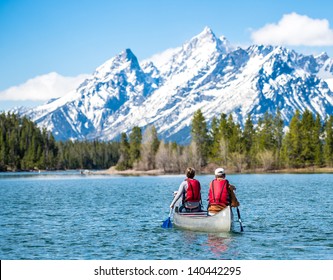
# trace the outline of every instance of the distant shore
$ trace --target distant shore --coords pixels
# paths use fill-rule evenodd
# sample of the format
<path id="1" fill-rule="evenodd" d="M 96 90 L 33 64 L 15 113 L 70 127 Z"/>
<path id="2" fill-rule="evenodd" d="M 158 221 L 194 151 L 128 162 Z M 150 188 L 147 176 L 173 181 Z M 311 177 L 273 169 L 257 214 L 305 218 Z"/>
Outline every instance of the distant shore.
<path id="1" fill-rule="evenodd" d="M 307 168 L 293 168 L 274 170 L 264 170 L 260 169 L 252 170 L 245 170 L 241 172 L 238 172 L 230 168 L 228 174 L 288 174 L 286 173 L 296 174 L 327 173 L 333 173 L 333 168 L 326 167 L 320 168 L 309 167 Z M 149 175 L 153 176 L 164 175 L 182 175 L 182 173 L 170 173 L 166 172 L 162 169 L 146 170 L 148 171 L 131 169 L 119 171 L 115 169 L 114 166 L 106 170 L 103 170 L 91 172 L 91 174 L 108 175 L 138 176 L 142 176 Z M 205 170 L 201 172 L 201 175 L 213 174 L 213 170 Z"/>
<path id="2" fill-rule="evenodd" d="M 121 175 L 128 176 L 135 175 L 133 176 L 154 175 L 164 175 L 169 174 L 163 171 L 165 170 L 159 169 L 149 170 L 147 171 L 130 169 L 126 170 L 121 170 L 123 171 L 117 170 L 113 165 L 112 167 L 106 170 L 102 170 L 94 172 L 93 171 L 94 174 L 109 175 Z"/>
<path id="3" fill-rule="evenodd" d="M 227 174 L 314 174 L 329 173 L 333 173 L 333 167 L 324 167 L 320 168 L 316 167 L 298 168 L 292 168 L 271 170 L 257 169 L 247 170 L 249 169 L 243 170 L 240 172 L 232 168 L 225 167 Z M 114 165 L 108 169 L 102 170 L 97 170 L 81 169 L 79 170 L 82 175 L 111 175 L 134 176 L 148 176 L 171 175 L 184 175 L 184 173 L 166 172 L 162 169 L 146 170 L 148 171 L 142 170 L 129 169 L 127 170 L 117 170 Z M 215 166 L 214 168 L 210 167 L 203 170 L 199 173 L 198 171 L 196 175 L 210 175 L 214 174 Z M 50 172 L 65 171 L 63 170 L 16 170 L 16 172 L 28 172 L 39 173 L 47 171 Z M 15 170 L 9 170 L 5 171 L 0 171 L 0 173 L 8 173 L 15 172 Z"/>

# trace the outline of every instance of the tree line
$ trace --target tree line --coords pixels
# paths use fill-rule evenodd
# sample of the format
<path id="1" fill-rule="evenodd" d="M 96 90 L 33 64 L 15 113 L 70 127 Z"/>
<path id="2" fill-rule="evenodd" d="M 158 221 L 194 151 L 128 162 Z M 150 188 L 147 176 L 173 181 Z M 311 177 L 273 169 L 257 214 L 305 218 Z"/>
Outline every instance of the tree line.
<path id="1" fill-rule="evenodd" d="M 274 115 L 266 113 L 259 119 L 257 125 L 255 126 L 249 114 L 242 130 L 239 124 L 234 122 L 232 115 L 221 114 L 219 118 L 213 118 L 209 129 L 207 124 L 200 110 L 194 114 L 192 124 L 192 141 L 197 147 L 199 159 L 197 165 L 199 168 L 211 163 L 230 167 L 237 171 L 263 169 L 264 171 L 285 168 L 296 168 L 333 166 L 333 136 L 332 132 L 333 124 L 333 116 L 329 117 L 322 123 L 319 115 L 314 116 L 309 110 L 305 110 L 302 115 L 298 109 L 290 120 L 289 127 L 285 129 L 283 120 L 279 111 Z"/>
<path id="2" fill-rule="evenodd" d="M 262 116 L 255 125 L 249 114 L 243 128 L 231 116 L 223 113 L 218 117 L 214 117 L 208 125 L 200 109 L 194 113 L 191 124 L 191 142 L 187 145 L 180 145 L 175 142 L 167 142 L 159 139 L 155 126 L 148 126 L 143 132 L 140 127 L 134 126 L 129 134 L 122 133 L 119 141 L 106 142 L 98 141 L 56 141 L 53 135 L 45 129 L 40 129 L 31 121 L 25 117 L 21 118 L 13 114 L 0 113 L 0 171 L 13 170 L 51 169 L 106 169 L 113 165 L 119 170 L 133 169 L 142 170 L 162 169 L 166 173 L 182 173 L 189 166 L 196 168 L 198 172 L 210 171 L 217 166 L 222 166 L 237 172 L 262 170 L 267 171 L 288 168 L 321 167 L 333 167 L 333 115 L 322 122 L 319 115 L 314 116 L 310 111 L 306 110 L 302 114 L 296 110 L 286 130 L 283 120 L 279 111 L 274 115 L 267 113 Z"/>
<path id="3" fill-rule="evenodd" d="M 234 121 L 232 115 L 227 115 L 223 113 L 218 117 L 214 117 L 209 126 L 200 109 L 194 113 L 191 125 L 191 141 L 189 145 L 182 146 L 174 142 L 167 143 L 159 140 L 154 126 L 149 127 L 142 133 L 140 127 L 134 127 L 129 135 L 122 133 L 120 144 L 120 158 L 116 167 L 119 170 L 129 169 L 148 170 L 158 168 L 168 172 L 182 173 L 189 166 L 193 166 L 199 171 L 211 170 L 217 166 L 224 166 L 237 172 L 262 170 L 266 171 L 287 168 L 325 167 L 333 167 L 333 116 L 330 116 L 322 123 L 319 115 L 314 116 L 308 109 L 302 114 L 297 110 L 290 121 L 289 127 L 285 128 L 284 122 L 279 111 L 274 115 L 266 113 L 258 121 L 255 126 L 249 114 L 243 128 L 238 123 Z"/>
<path id="4" fill-rule="evenodd" d="M 10 114 L 0 113 L 0 171 L 30 170 L 81 169 L 105 169 L 116 164 L 119 158 L 119 143 L 115 142 L 87 141 L 78 142 L 68 141 L 56 141 L 53 135 L 45 129 L 40 129 L 31 121 L 25 117 L 19 117 L 14 114 Z"/>

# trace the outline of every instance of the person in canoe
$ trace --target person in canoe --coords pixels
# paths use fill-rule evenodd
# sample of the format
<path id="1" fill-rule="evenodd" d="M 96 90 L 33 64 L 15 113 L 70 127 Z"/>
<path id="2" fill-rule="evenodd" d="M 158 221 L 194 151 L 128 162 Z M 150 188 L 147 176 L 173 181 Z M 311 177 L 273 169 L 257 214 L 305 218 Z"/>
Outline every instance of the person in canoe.
<path id="1" fill-rule="evenodd" d="M 184 208 L 186 212 L 200 212 L 201 210 L 201 188 L 200 183 L 198 180 L 194 179 L 195 175 L 195 169 L 190 167 L 188 168 L 187 168 L 185 173 L 187 178 L 181 183 L 177 192 L 173 200 L 170 205 L 170 208 L 173 208 L 175 204 L 182 195 L 182 204 L 179 210 L 180 213 Z"/>
<path id="2" fill-rule="evenodd" d="M 226 178 L 225 170 L 222 168 L 217 168 L 215 171 L 215 178 L 210 184 L 208 196 L 208 211 L 209 215 L 213 215 L 217 213 L 222 210 L 229 205 L 232 207 L 237 207 L 240 205 L 238 201 L 234 192 L 235 186 L 231 185 Z"/>

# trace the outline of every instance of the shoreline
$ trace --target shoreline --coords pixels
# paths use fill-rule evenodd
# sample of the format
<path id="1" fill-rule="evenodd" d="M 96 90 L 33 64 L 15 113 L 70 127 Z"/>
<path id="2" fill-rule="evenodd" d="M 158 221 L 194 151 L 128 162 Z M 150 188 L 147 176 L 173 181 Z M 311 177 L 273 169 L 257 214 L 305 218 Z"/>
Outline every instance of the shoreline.
<path id="1" fill-rule="evenodd" d="M 115 166 L 113 166 L 108 169 L 99 170 L 83 169 L 75 169 L 83 175 L 109 175 L 132 176 L 151 176 L 174 175 L 184 175 L 184 173 L 166 172 L 162 169 L 146 170 L 148 171 L 131 169 L 125 170 L 120 171 L 115 169 Z M 323 173 L 329 174 L 333 173 L 333 167 L 323 167 L 319 168 L 309 167 L 304 168 L 289 168 L 272 170 L 256 169 L 248 170 L 244 170 L 240 172 L 232 168 L 226 168 L 227 173 L 235 175 L 236 174 L 325 174 Z M 20 170 L 14 171 L 10 170 L 4 171 L 0 171 L 0 173 L 25 172 L 38 173 L 49 172 L 70 171 L 68 170 L 62 170 Z M 198 171 L 197 175 L 213 175 L 215 168 L 206 168 L 199 173 Z"/>
<path id="2" fill-rule="evenodd" d="M 306 168 L 291 168 L 275 170 L 262 170 L 258 169 L 254 170 L 245 170 L 242 172 L 237 172 L 234 170 L 229 169 L 228 174 L 314 174 L 333 173 L 333 168 L 326 167 L 318 168 L 308 167 Z M 135 176 L 145 176 L 149 175 L 149 176 L 172 175 L 183 175 L 183 173 L 168 173 L 161 169 L 147 170 L 148 171 L 130 169 L 121 171 L 115 169 L 114 165 L 113 167 L 109 168 L 109 169 L 97 171 L 91 171 L 90 174 L 105 175 L 112 175 Z M 214 174 L 214 170 L 209 171 L 205 170 L 197 175 L 210 175 Z"/>
<path id="3" fill-rule="evenodd" d="M 147 170 L 148 171 L 137 170 L 131 169 L 119 171 L 120 170 L 116 170 L 114 166 L 113 166 L 108 169 L 92 172 L 91 173 L 91 174 L 104 175 L 114 175 L 133 176 L 131 175 L 138 176 L 149 175 L 154 176 L 163 175 L 167 175 L 170 174 L 165 172 L 161 169 Z M 177 175 L 179 174 L 173 173 L 169 175 Z"/>

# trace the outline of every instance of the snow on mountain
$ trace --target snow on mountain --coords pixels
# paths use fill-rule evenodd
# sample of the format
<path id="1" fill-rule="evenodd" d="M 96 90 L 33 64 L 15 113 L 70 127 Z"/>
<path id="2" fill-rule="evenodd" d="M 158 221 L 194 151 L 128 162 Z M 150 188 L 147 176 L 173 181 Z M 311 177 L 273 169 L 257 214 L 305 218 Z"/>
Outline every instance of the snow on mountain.
<path id="1" fill-rule="evenodd" d="M 75 90 L 70 92 L 65 96 L 54 101 L 38 107 L 30 111 L 28 115 L 41 126 L 45 126 L 53 132 L 58 139 L 88 139 L 95 138 L 100 131 L 113 120 L 112 116 L 114 117 L 125 112 L 131 108 L 138 106 L 142 103 L 144 99 L 153 89 L 153 81 L 140 68 L 137 57 L 128 49 L 106 62 L 101 66 Z"/>
<path id="2" fill-rule="evenodd" d="M 326 82 L 331 91 L 333 91 L 333 58 L 329 58 L 327 54 L 325 53 L 324 53 L 319 56 L 315 58 L 318 62 L 320 68 L 318 70 L 317 75 Z"/>
<path id="3" fill-rule="evenodd" d="M 158 132 L 164 139 L 185 142 L 189 140 L 190 122 L 195 111 L 200 108 L 208 121 L 222 113 L 232 114 L 237 121 L 243 123 L 249 113 L 255 121 L 267 111 L 274 114 L 278 107 L 287 123 L 297 108 L 302 111 L 308 109 L 324 118 L 333 112 L 333 95 L 332 91 L 333 71 L 333 60 L 325 54 L 317 56 L 305 56 L 282 47 L 264 46 L 253 45 L 246 49 L 232 47 L 224 36 L 219 38 L 207 26 L 202 32 L 178 48 L 172 49 L 139 63 L 132 51 L 128 49 L 103 64 L 75 90 L 70 92 L 65 96 L 47 104 L 35 108 L 25 113 L 41 126 L 46 126 L 59 139 L 98 139 L 108 140 L 115 139 L 123 132 L 128 132 L 137 125 L 143 128 L 152 124 L 156 126 Z"/>

